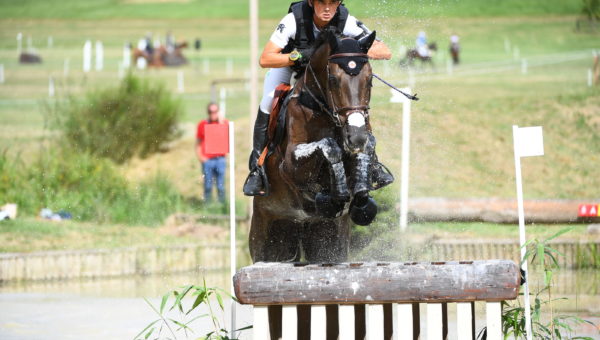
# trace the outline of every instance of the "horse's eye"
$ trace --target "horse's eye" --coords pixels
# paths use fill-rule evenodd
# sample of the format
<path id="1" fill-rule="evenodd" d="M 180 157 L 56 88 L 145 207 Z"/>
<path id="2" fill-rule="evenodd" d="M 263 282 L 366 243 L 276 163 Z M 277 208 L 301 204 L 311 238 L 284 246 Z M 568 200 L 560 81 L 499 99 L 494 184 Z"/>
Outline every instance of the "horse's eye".
<path id="1" fill-rule="evenodd" d="M 335 88 L 339 87 L 339 82 L 337 78 L 332 75 L 330 75 L 329 78 L 329 82 L 331 87 L 335 87 Z"/>

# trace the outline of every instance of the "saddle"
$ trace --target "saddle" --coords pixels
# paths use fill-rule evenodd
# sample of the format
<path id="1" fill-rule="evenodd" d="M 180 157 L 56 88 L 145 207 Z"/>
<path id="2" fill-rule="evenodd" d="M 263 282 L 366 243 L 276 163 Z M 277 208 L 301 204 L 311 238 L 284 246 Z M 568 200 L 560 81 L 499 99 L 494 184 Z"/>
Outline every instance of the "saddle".
<path id="1" fill-rule="evenodd" d="M 262 168 L 265 161 L 275 150 L 282 140 L 285 133 L 285 125 L 287 109 L 287 105 L 291 97 L 292 88 L 289 84 L 283 83 L 276 87 L 271 112 L 269 116 L 269 122 L 267 132 L 267 142 L 265 147 L 261 153 L 257 162 L 258 166 Z"/>

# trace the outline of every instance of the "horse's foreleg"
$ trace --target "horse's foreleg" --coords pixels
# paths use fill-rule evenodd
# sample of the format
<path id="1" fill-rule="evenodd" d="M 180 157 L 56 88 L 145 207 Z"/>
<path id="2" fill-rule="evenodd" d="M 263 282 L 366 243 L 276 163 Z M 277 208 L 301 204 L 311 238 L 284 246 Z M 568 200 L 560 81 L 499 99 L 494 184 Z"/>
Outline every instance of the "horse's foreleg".
<path id="1" fill-rule="evenodd" d="M 296 145 L 294 152 L 294 158 L 296 162 L 302 162 L 304 158 L 305 160 L 316 154 L 322 156 L 329 164 L 328 168 L 330 173 L 331 182 L 330 183 L 330 194 L 333 199 L 346 202 L 350 199 L 350 194 L 346 180 L 346 176 L 342 159 L 343 152 L 337 143 L 333 138 L 324 138 L 324 139 L 314 142 Z"/>

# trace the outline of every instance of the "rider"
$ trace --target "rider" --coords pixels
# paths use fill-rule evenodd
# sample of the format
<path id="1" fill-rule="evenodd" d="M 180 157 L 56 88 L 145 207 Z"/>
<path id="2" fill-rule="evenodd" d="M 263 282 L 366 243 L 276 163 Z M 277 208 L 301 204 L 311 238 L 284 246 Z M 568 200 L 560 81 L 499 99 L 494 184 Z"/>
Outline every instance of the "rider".
<path id="1" fill-rule="evenodd" d="M 267 142 L 266 132 L 275 89 L 280 83 L 290 83 L 291 78 L 294 71 L 299 71 L 307 65 L 309 57 L 307 53 L 315 39 L 323 29 L 329 26 L 334 26 L 343 35 L 355 38 L 361 38 L 371 33 L 366 27 L 354 17 L 350 15 L 341 0 L 303 0 L 291 4 L 289 13 L 283 18 L 267 43 L 260 58 L 260 66 L 264 68 L 270 68 L 265 77 L 262 99 L 259 108 L 254 128 L 253 149 L 250 156 L 250 173 L 244 187 L 244 193 L 249 196 L 264 195 L 264 182 L 257 169 L 257 161 Z M 381 41 L 375 41 L 368 52 L 370 59 L 391 59 L 391 53 L 388 47 Z M 382 169 L 382 165 L 377 162 L 373 162 L 373 180 L 386 185 L 393 181 L 393 177 Z"/>
<path id="2" fill-rule="evenodd" d="M 416 42 L 416 48 L 417 52 L 421 57 L 425 58 L 429 56 L 430 55 L 429 48 L 427 41 L 426 33 L 424 31 L 420 31 L 417 37 Z"/>

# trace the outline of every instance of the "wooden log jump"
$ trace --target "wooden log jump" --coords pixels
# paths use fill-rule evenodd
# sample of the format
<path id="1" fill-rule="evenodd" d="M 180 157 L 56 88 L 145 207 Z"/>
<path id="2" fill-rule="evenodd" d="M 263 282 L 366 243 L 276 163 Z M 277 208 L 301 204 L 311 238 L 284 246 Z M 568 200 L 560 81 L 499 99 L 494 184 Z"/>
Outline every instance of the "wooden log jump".
<path id="1" fill-rule="evenodd" d="M 254 305 L 254 340 L 271 339 L 269 321 L 279 323 L 282 339 L 349 339 L 418 339 L 421 334 L 419 304 L 426 303 L 427 339 L 444 340 L 448 335 L 447 303 L 457 303 L 457 339 L 475 339 L 475 314 L 474 301 L 486 302 L 487 340 L 502 340 L 501 321 L 501 301 L 517 299 L 521 281 L 519 268 L 514 262 L 505 260 L 484 261 L 384 263 L 301 264 L 295 263 L 259 263 L 241 269 L 234 277 L 235 294 L 241 303 Z M 300 331 L 308 325 L 310 331 Z M 281 314 L 273 313 L 278 308 Z"/>

